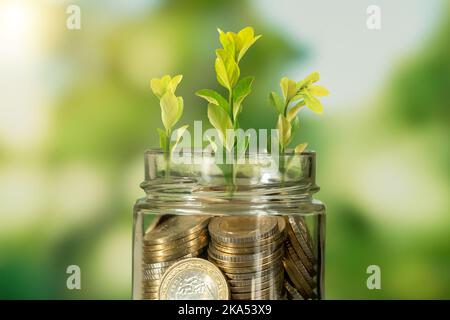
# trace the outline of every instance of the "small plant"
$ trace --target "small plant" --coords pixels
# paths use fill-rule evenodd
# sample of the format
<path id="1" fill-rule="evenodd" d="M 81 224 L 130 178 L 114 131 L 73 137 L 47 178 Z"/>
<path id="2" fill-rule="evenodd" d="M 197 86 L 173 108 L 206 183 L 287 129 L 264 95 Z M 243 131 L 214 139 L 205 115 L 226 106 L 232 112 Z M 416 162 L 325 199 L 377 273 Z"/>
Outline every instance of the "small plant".
<path id="1" fill-rule="evenodd" d="M 236 135 L 227 135 L 227 130 L 234 130 L 239 128 L 238 117 L 242 109 L 242 104 L 245 98 L 249 95 L 254 78 L 250 76 L 245 77 L 239 80 L 241 72 L 240 73 L 239 63 L 247 51 L 261 36 L 255 36 L 253 28 L 247 27 L 237 33 L 231 32 L 224 32 L 218 28 L 220 42 L 223 48 L 217 49 L 216 52 L 215 69 L 218 83 L 227 89 L 227 98 L 223 97 L 220 93 L 210 89 L 197 90 L 196 94 L 205 99 L 208 103 L 208 118 L 212 126 L 217 129 L 221 142 L 227 151 L 231 152 L 236 144 Z"/>
<path id="2" fill-rule="evenodd" d="M 243 155 L 246 151 L 249 143 L 249 136 L 244 136 L 244 142 L 239 140 L 243 137 L 236 133 L 240 129 L 239 116 L 243 107 L 243 101 L 250 94 L 254 77 L 250 76 L 240 78 L 241 74 L 239 63 L 249 49 L 262 35 L 255 36 L 253 28 L 247 26 L 237 33 L 218 30 L 219 38 L 222 48 L 216 49 L 215 70 L 218 83 L 227 90 L 225 96 L 211 89 L 204 89 L 197 91 L 196 95 L 208 101 L 207 114 L 211 124 L 217 131 L 220 142 L 209 139 L 211 147 L 215 152 L 220 147 L 235 157 Z M 277 123 L 279 152 L 283 154 L 291 143 L 295 133 L 300 127 L 299 112 L 304 105 L 319 115 L 324 110 L 319 98 L 329 94 L 327 89 L 314 83 L 320 81 L 318 72 L 313 72 L 304 79 L 297 82 L 286 77 L 282 78 L 280 82 L 282 97 L 275 92 L 270 93 L 269 98 L 278 115 Z M 151 89 L 160 101 L 161 115 L 164 129 L 157 129 L 159 134 L 161 148 L 165 153 L 168 160 L 181 140 L 188 126 L 183 126 L 173 131 L 174 126 L 181 118 L 183 111 L 183 98 L 175 95 L 176 90 L 182 79 L 182 74 L 172 77 L 165 75 L 161 79 L 151 79 Z M 218 164 L 232 193 L 235 186 L 235 162 L 231 164 Z M 295 153 L 301 153 L 307 148 L 307 143 L 301 143 L 294 147 Z M 282 156 L 280 162 L 280 171 L 285 172 L 285 164 Z M 170 171 L 168 162 L 166 174 Z"/>
<path id="3" fill-rule="evenodd" d="M 180 119 L 182 115 L 184 106 L 183 98 L 181 96 L 176 97 L 175 92 L 182 79 L 182 75 L 177 75 L 172 78 L 168 75 L 164 75 L 161 79 L 155 78 L 151 80 L 150 85 L 153 92 L 160 101 L 162 124 L 163 122 L 164 130 L 159 128 L 157 130 L 159 135 L 161 148 L 169 159 L 172 152 L 180 141 L 185 131 L 188 127 L 188 125 L 183 126 L 173 131 L 173 128 Z M 176 132 L 176 140 L 172 143 L 171 141 L 172 133 Z"/>
<path id="4" fill-rule="evenodd" d="M 327 96 L 329 93 L 327 89 L 321 86 L 313 84 L 320 80 L 319 73 L 313 72 L 304 79 L 298 82 L 285 77 L 281 78 L 280 85 L 283 99 L 275 92 L 271 92 L 269 96 L 270 102 L 278 114 L 277 128 L 279 133 L 279 137 L 280 153 L 284 152 L 291 142 L 295 132 L 300 128 L 300 122 L 298 116 L 300 109 L 305 105 L 317 114 L 323 113 L 323 107 L 320 101 L 317 97 Z M 308 143 L 302 143 L 297 145 L 294 149 L 295 153 L 302 153 L 306 148 Z"/>

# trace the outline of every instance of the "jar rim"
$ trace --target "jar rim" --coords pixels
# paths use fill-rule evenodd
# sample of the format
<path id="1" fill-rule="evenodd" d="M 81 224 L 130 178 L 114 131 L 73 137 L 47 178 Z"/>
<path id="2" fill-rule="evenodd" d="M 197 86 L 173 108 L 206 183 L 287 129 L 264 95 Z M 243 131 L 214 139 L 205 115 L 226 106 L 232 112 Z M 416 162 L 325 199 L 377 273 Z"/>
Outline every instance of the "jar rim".
<path id="1" fill-rule="evenodd" d="M 316 152 L 313 150 L 306 150 L 300 153 L 296 153 L 293 149 L 287 149 L 282 153 L 279 155 L 286 156 L 291 156 L 295 155 L 304 156 L 315 156 Z M 187 155 L 214 155 L 214 152 L 209 152 L 205 151 L 201 148 L 194 148 L 189 151 L 186 152 Z M 171 153 L 166 151 L 165 151 L 160 148 L 150 148 L 145 151 L 145 155 L 163 155 Z M 249 156 L 260 155 L 270 155 L 270 152 L 264 151 L 265 152 L 249 153 Z M 185 152 L 184 149 L 183 152 Z"/>
<path id="2" fill-rule="evenodd" d="M 266 153 L 245 154 L 249 161 L 243 164 L 231 164 L 216 163 L 215 154 L 199 148 L 183 152 L 179 159 L 185 159 L 190 161 L 173 161 L 172 157 L 167 157 L 168 153 L 160 149 L 150 149 L 145 152 L 145 179 L 140 185 L 147 195 L 144 203 L 173 209 L 186 211 L 188 207 L 194 210 L 212 210 L 212 205 L 216 209 L 224 210 L 228 206 L 232 206 L 237 211 L 251 208 L 264 210 L 277 207 L 297 207 L 302 203 L 310 203 L 313 194 L 319 191 L 319 187 L 315 184 L 315 152 L 307 151 L 300 154 L 289 150 L 281 155 Z M 280 168 L 280 159 L 284 161 Z"/>

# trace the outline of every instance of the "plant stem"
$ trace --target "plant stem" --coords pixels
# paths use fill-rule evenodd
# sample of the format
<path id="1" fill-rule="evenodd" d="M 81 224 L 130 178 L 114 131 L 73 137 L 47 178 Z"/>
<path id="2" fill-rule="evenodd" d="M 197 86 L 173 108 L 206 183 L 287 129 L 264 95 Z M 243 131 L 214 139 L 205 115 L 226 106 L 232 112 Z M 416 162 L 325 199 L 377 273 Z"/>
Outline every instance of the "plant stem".
<path id="1" fill-rule="evenodd" d="M 230 166 L 229 171 L 230 176 L 228 178 L 228 190 L 230 197 L 232 197 L 236 189 L 235 178 L 236 171 L 235 169 L 235 165 L 234 160 L 233 162 Z M 233 129 L 233 131 L 235 127 L 235 123 L 233 105 L 232 97 L 233 95 L 232 88 L 229 89 L 228 102 L 230 107 L 230 111 L 231 115 L 230 116 L 232 121 Z M 236 152 L 236 148 L 233 148 L 233 159 Z"/>
<path id="2" fill-rule="evenodd" d="M 232 89 L 229 89 L 229 94 L 228 101 L 230 108 L 231 116 L 230 114 L 232 122 L 233 124 L 233 128 L 234 126 L 234 116 L 232 100 Z"/>
<path id="3" fill-rule="evenodd" d="M 164 151 L 165 155 L 166 167 L 165 175 L 166 179 L 168 179 L 170 175 L 170 167 L 171 159 L 170 144 L 171 134 L 171 130 L 166 130 L 166 147 Z"/>

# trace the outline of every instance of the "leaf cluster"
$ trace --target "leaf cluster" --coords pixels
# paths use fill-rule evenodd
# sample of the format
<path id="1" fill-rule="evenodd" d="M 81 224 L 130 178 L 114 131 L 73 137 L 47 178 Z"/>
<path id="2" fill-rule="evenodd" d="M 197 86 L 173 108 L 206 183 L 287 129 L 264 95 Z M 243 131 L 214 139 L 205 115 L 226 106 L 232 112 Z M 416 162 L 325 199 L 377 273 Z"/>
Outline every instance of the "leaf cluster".
<path id="1" fill-rule="evenodd" d="M 274 108 L 278 114 L 277 126 L 279 137 L 280 150 L 283 151 L 288 147 L 291 142 L 295 132 L 300 128 L 300 122 L 298 116 L 299 112 L 304 105 L 319 115 L 323 112 L 323 107 L 318 97 L 322 97 L 329 94 L 327 89 L 319 85 L 314 84 L 320 79 L 319 73 L 313 72 L 304 79 L 297 82 L 284 76 L 280 81 L 280 85 L 282 96 L 272 91 L 269 95 L 269 99 L 270 103 Z M 295 147 L 295 153 L 301 153 L 307 147 L 307 143 L 301 143 Z"/>
<path id="2" fill-rule="evenodd" d="M 231 137 L 226 133 L 239 128 L 238 116 L 241 113 L 244 99 L 250 94 L 252 85 L 254 78 L 249 76 L 239 79 L 241 74 L 240 70 L 239 63 L 247 51 L 261 36 L 255 36 L 253 28 L 247 27 L 237 33 L 231 32 L 225 32 L 219 29 L 219 40 L 223 47 L 216 50 L 215 70 L 218 83 L 226 89 L 229 97 L 227 99 L 218 92 L 211 89 L 203 89 L 196 92 L 196 95 L 204 99 L 208 102 L 208 118 L 212 126 L 217 129 L 222 145 L 230 152 L 236 144 L 236 137 Z M 217 146 L 212 147 L 217 149 Z"/>
<path id="3" fill-rule="evenodd" d="M 188 127 L 187 125 L 181 127 L 175 130 L 176 138 L 174 143 L 171 143 L 171 136 L 175 125 L 180 119 L 183 113 L 184 103 L 182 96 L 176 96 L 175 92 L 182 79 L 182 75 L 177 75 L 173 77 L 166 75 L 161 78 L 155 78 L 151 80 L 150 85 L 151 89 L 157 98 L 159 99 L 161 111 L 161 117 L 164 129 L 157 128 L 160 140 L 160 146 L 162 150 L 168 153 L 173 151 L 182 138 L 183 134 Z"/>

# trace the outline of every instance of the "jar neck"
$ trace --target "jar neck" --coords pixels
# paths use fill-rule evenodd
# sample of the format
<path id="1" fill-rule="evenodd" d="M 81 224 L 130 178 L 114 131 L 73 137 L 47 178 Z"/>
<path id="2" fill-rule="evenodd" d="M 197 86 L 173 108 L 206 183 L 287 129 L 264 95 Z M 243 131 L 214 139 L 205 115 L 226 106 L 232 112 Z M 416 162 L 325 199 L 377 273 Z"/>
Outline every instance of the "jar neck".
<path id="1" fill-rule="evenodd" d="M 150 151 L 145 154 L 146 174 L 146 179 L 141 185 L 147 195 L 146 200 L 153 206 L 176 210 L 212 210 L 216 211 L 265 210 L 284 208 L 295 208 L 304 203 L 311 202 L 313 194 L 319 191 L 319 187 L 315 183 L 315 153 L 311 152 L 300 154 L 284 154 L 282 160 L 285 166 L 281 168 L 274 165 L 275 160 L 271 159 L 269 155 L 265 154 L 256 155 L 256 162 L 224 166 L 216 165 L 211 156 L 202 154 L 192 154 L 195 158 L 193 162 L 178 163 L 168 162 L 168 156 Z"/>

